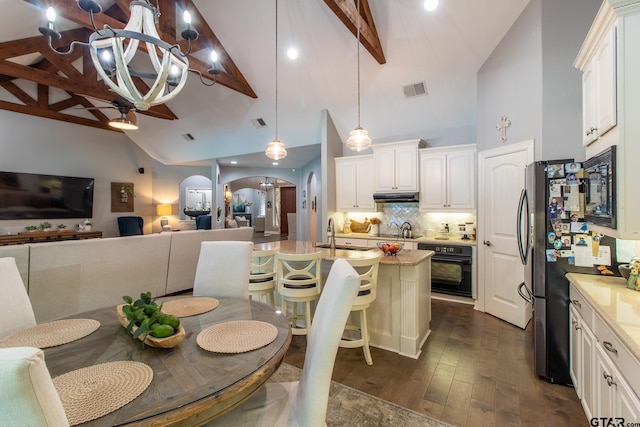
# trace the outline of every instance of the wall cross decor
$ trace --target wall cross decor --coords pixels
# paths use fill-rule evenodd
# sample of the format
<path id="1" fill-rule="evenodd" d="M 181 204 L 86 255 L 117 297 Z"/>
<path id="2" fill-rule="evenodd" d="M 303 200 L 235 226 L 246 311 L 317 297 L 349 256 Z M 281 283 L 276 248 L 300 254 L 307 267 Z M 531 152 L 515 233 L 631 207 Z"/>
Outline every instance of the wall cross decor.
<path id="1" fill-rule="evenodd" d="M 496 127 L 496 128 L 500 133 L 500 140 L 503 144 L 507 139 L 506 132 L 506 128 L 510 126 L 511 122 L 506 116 L 501 116 L 500 121 Z"/>

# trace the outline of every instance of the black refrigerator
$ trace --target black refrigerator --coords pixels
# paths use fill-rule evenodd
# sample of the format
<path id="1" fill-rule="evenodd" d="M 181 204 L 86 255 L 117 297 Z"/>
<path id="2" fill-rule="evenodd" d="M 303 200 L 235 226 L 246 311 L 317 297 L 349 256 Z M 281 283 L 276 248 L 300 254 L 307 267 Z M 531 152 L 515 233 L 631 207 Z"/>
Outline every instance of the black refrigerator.
<path id="1" fill-rule="evenodd" d="M 597 240 L 598 247 L 606 247 L 611 260 L 607 265 L 607 274 L 618 271 L 610 266 L 615 264 L 615 239 L 597 234 L 593 239 L 583 218 L 584 204 L 584 194 L 583 171 L 580 163 L 575 163 L 573 158 L 549 161 L 539 161 L 526 166 L 525 187 L 522 191 L 518 211 L 518 239 L 521 260 L 525 267 L 524 282 L 518 286 L 518 292 L 525 300 L 533 305 L 533 339 L 532 348 L 535 373 L 553 383 L 572 385 L 569 372 L 569 283 L 565 276 L 568 271 L 589 274 L 602 274 L 598 264 L 586 266 L 583 259 L 576 258 L 577 251 L 583 254 L 588 242 L 590 248 Z"/>

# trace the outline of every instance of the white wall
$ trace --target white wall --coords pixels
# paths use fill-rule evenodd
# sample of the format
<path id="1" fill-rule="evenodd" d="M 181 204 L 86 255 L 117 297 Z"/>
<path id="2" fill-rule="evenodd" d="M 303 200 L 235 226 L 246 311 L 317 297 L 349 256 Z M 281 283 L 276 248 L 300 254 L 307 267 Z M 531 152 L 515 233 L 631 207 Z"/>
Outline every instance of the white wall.
<path id="1" fill-rule="evenodd" d="M 93 214 L 93 228 L 104 232 L 104 236 L 118 236 L 116 217 L 123 215 L 133 215 L 142 216 L 145 220 L 145 232 L 151 232 L 150 221 L 152 213 L 150 202 L 152 198 L 152 159 L 123 134 L 10 112 L 0 111 L 0 127 L 2 134 L 0 141 L 0 170 L 6 171 L 87 177 L 95 178 Z M 135 187 L 134 212 L 128 213 L 110 212 L 110 182 L 133 182 Z M 23 230 L 24 226 L 32 224 L 36 225 L 43 220 L 0 220 L 0 233 L 15 233 Z M 63 223 L 70 227 L 82 221 L 77 219 L 53 220 L 56 224 Z M 144 175 L 137 172 L 140 167 L 146 168 Z"/>
<path id="2" fill-rule="evenodd" d="M 535 159 L 575 158 L 579 160 L 585 159 L 581 141 L 581 113 L 582 109 L 581 74 L 572 64 L 600 5 L 602 0 L 532 0 L 510 30 L 478 72 L 477 149 L 483 151 L 502 145 L 496 128 L 501 116 L 506 116 L 512 123 L 507 129 L 507 144 L 535 139 Z"/>
<path id="3" fill-rule="evenodd" d="M 145 224 L 144 234 L 160 231 L 159 219 L 155 212 L 155 205 L 163 203 L 177 204 L 179 199 L 179 183 L 191 175 L 211 176 L 211 167 L 169 166 L 153 160 L 124 134 L 113 132 L 15 113 L 0 111 L 0 125 L 3 135 L 0 141 L 0 170 L 19 172 L 74 176 L 95 178 L 93 228 L 102 231 L 104 237 L 119 236 L 116 220 L 117 216 L 134 215 L 143 217 Z M 134 201 L 134 212 L 110 212 L 110 186 L 111 182 L 133 182 L 136 194 Z M 26 225 L 38 225 L 43 220 L 0 220 L 0 234 L 15 233 L 23 230 Z M 70 227 L 82 221 L 78 219 L 62 219 L 51 221 L 56 224 L 63 223 Z M 179 228 L 177 207 L 173 215 L 168 218 L 173 228 Z M 144 175 L 137 172 L 140 167 L 145 168 Z"/>

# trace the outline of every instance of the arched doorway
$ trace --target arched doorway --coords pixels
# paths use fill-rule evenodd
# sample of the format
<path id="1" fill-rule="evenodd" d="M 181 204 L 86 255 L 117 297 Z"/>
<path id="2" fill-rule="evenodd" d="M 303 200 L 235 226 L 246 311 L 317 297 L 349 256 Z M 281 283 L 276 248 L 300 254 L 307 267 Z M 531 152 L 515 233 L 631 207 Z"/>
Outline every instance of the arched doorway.
<path id="1" fill-rule="evenodd" d="M 306 189 L 306 193 L 308 194 L 307 215 L 307 241 L 311 241 L 313 242 L 318 241 L 317 236 L 317 181 L 315 173 L 311 172 L 307 180 Z"/>
<path id="2" fill-rule="evenodd" d="M 206 177 L 198 175 L 194 175 L 184 179 L 180 184 L 179 201 L 179 208 L 180 220 L 185 221 L 193 220 L 193 218 L 185 214 L 185 209 L 188 211 L 211 211 L 213 205 L 212 194 L 212 180 Z"/>
<path id="3" fill-rule="evenodd" d="M 296 204 L 295 197 L 296 189 L 295 184 L 279 178 L 260 176 L 242 178 L 225 183 L 224 187 L 230 191 L 230 197 L 225 199 L 225 207 L 226 217 L 231 219 L 235 217 L 250 221 L 250 225 L 254 227 L 256 233 L 262 233 L 266 236 L 281 235 L 285 238 L 288 232 L 289 224 L 287 220 L 287 214 L 291 212 L 295 213 Z M 242 203 L 245 207 L 245 212 L 234 212 L 234 205 L 237 209 Z M 293 193 L 293 206 L 291 207 L 291 197 L 290 193 Z M 245 206 L 249 207 L 248 212 Z"/>

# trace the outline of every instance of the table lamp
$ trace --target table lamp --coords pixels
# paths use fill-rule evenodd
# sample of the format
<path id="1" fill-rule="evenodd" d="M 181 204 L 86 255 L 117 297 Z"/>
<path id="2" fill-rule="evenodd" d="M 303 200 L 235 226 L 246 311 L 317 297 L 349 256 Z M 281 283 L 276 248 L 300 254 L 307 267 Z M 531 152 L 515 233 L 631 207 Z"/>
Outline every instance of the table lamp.
<path id="1" fill-rule="evenodd" d="M 169 204 L 159 204 L 161 205 L 157 205 L 156 210 L 157 215 L 161 217 L 160 224 L 164 232 L 165 229 L 170 230 L 170 227 L 168 221 L 167 215 L 171 215 L 172 211 L 172 206 Z"/>

